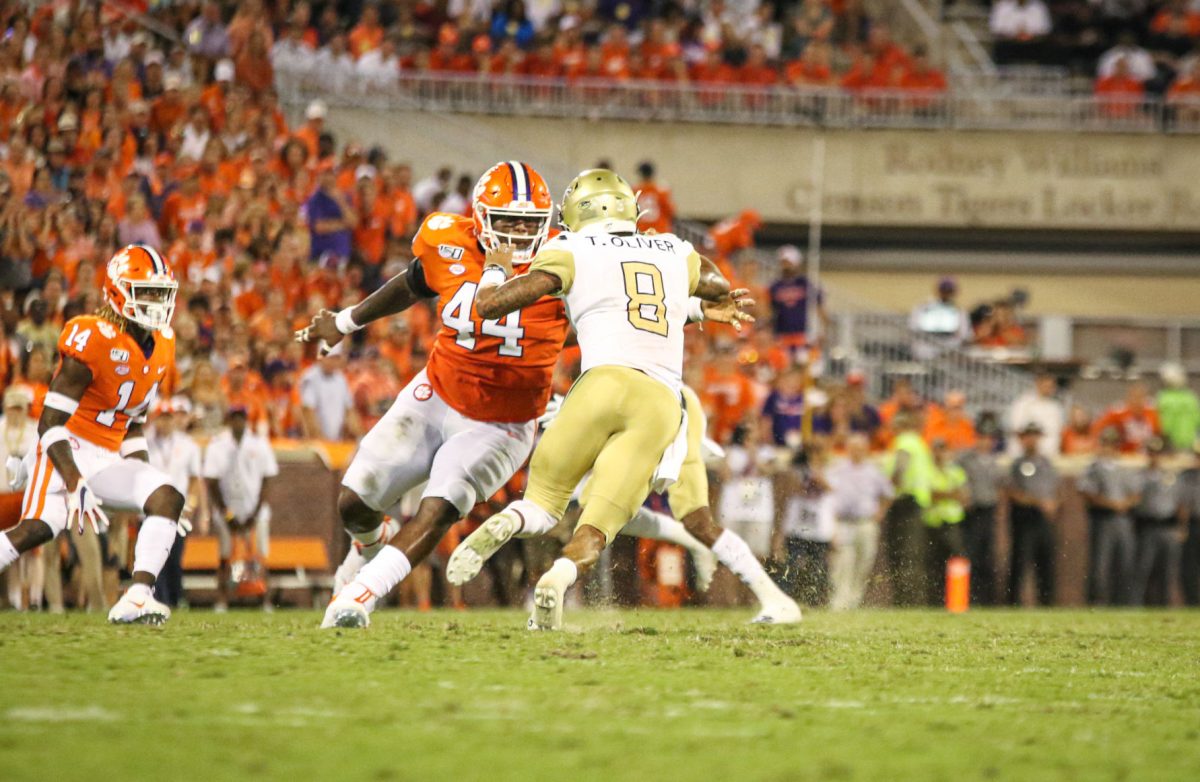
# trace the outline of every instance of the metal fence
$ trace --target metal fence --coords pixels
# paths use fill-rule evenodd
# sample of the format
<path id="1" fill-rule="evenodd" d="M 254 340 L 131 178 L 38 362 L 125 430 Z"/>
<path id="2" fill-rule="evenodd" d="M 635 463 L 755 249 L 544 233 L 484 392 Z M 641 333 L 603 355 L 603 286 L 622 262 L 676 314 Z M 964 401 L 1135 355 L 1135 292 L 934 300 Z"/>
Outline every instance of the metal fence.
<path id="1" fill-rule="evenodd" d="M 843 309 L 844 303 L 834 305 L 833 332 L 830 336 L 829 371 L 832 376 L 841 376 L 853 369 L 862 370 L 867 379 L 869 393 L 875 398 L 883 398 L 890 394 L 895 380 L 906 377 L 922 398 L 941 401 L 948 391 L 957 390 L 965 393 L 971 413 L 1006 410 L 1018 396 L 1031 386 L 1028 373 L 993 362 L 969 352 L 914 333 L 911 329 L 906 315 L 855 309 Z"/>
<path id="2" fill-rule="evenodd" d="M 952 90 L 946 94 L 880 90 L 850 93 L 836 88 L 747 87 L 735 85 L 687 84 L 641 81 L 576 80 L 444 74 L 401 74 L 389 84 L 340 77 L 331 88 L 327 74 L 279 71 L 276 79 L 282 99 L 293 104 L 319 97 L 336 106 L 399 110 L 665 122 L 725 123 L 789 127 L 1028 130 L 1065 130 L 1087 132 L 1153 133 L 1157 132 L 1200 133 L 1200 102 L 1170 105 L 1157 100 L 1120 97 L 1077 97 L 1039 93 L 1013 94 L 1011 90 Z"/>

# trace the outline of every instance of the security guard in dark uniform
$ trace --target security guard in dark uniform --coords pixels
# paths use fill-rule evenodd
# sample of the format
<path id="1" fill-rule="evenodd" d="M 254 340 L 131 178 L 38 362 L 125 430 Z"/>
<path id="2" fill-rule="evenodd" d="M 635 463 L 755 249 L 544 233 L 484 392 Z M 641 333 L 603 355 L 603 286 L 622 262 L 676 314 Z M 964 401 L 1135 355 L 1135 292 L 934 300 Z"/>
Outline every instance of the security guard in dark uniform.
<path id="1" fill-rule="evenodd" d="M 1107 428 L 1100 435 L 1100 451 L 1078 481 L 1078 489 L 1083 496 L 1089 514 L 1089 556 L 1088 601 L 1094 605 L 1130 605 L 1135 601 L 1136 536 L 1132 513 L 1140 501 L 1141 480 L 1135 470 L 1119 463 L 1121 434 L 1114 428 Z"/>
<path id="2" fill-rule="evenodd" d="M 1169 603 L 1171 586 L 1178 579 L 1183 535 L 1180 510 L 1183 498 L 1181 490 L 1182 486 L 1175 473 L 1162 467 L 1162 457 L 1169 447 L 1162 438 L 1154 437 L 1147 444 L 1148 463 L 1141 473 L 1141 499 L 1135 510 L 1138 541 L 1138 558 L 1134 603 L 1142 605 L 1165 605 Z"/>
<path id="3" fill-rule="evenodd" d="M 1010 470 L 1007 493 L 1010 503 L 1010 519 L 1012 550 L 1007 595 L 1009 605 L 1020 605 L 1021 587 L 1026 573 L 1031 571 L 1036 581 L 1038 602 L 1043 606 L 1053 605 L 1055 591 L 1054 552 L 1055 543 L 1051 520 L 1058 511 L 1059 476 L 1053 464 L 1038 452 L 1038 444 L 1043 431 L 1036 423 L 1030 423 L 1018 432 L 1022 454 L 1013 460 Z"/>
<path id="4" fill-rule="evenodd" d="M 970 601 L 972 605 L 994 605 L 996 573 L 994 548 L 996 513 L 1005 473 L 995 449 L 1000 430 L 993 420 L 981 418 L 977 430 L 977 444 L 961 454 L 958 463 L 966 473 L 968 500 L 963 527 L 964 545 L 971 564 Z"/>

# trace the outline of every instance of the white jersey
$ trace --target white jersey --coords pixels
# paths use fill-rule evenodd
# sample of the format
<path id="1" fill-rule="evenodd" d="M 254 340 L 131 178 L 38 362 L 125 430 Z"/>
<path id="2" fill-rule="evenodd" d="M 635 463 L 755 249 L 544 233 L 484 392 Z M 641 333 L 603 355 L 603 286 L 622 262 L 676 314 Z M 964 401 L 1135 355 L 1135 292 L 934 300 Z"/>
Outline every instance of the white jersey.
<path id="1" fill-rule="evenodd" d="M 692 244 L 672 234 L 609 234 L 598 227 L 575 232 L 563 232 L 545 245 L 529 268 L 549 272 L 563 280 L 561 294 L 569 317 L 576 330 L 581 351 L 581 371 L 608 364 L 638 369 L 679 393 L 682 386 L 682 369 L 688 301 L 699 280 L 700 258 Z"/>

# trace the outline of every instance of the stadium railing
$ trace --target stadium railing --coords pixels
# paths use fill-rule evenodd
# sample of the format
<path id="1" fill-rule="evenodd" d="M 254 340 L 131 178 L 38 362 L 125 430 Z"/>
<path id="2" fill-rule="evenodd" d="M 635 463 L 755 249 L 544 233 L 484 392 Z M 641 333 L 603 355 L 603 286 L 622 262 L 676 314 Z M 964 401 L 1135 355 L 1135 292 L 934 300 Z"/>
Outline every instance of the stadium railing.
<path id="1" fill-rule="evenodd" d="M 282 71 L 277 74 L 277 86 L 284 101 L 294 105 L 317 97 L 336 107 L 643 121 L 742 124 L 794 127 L 1071 131 L 1119 133 L 1200 133 L 1200 102 L 1190 102 L 1188 111 L 1156 99 L 1118 96 L 1068 96 L 1041 91 L 1015 92 L 1011 86 L 967 90 L 955 87 L 944 94 L 908 91 L 872 90 L 851 93 L 837 88 L 750 87 L 736 85 L 684 84 L 644 81 L 575 80 L 459 74 L 401 73 L 392 84 L 383 85 L 359 79 L 346 79 L 332 88 L 326 78 L 310 72 Z"/>

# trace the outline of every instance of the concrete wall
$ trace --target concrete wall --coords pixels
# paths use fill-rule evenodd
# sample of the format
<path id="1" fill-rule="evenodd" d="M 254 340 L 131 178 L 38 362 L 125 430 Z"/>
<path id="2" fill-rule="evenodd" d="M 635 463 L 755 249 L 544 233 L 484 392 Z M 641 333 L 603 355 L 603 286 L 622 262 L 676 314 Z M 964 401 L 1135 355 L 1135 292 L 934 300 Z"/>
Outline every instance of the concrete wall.
<path id="1" fill-rule="evenodd" d="M 395 158 L 410 160 L 420 176 L 443 163 L 465 172 L 479 172 L 498 159 L 520 157 L 541 168 L 556 192 L 572 174 L 604 157 L 631 176 L 638 160 L 653 159 L 674 189 L 682 214 L 692 219 L 714 219 L 751 206 L 772 222 L 807 222 L 814 196 L 812 172 L 816 139 L 825 139 L 823 218 L 831 226 L 933 226 L 947 228 L 1035 228 L 1200 231 L 1200 137 L 1160 135 L 1093 135 L 1027 132 L 831 131 L 674 123 L 642 123 L 338 109 L 329 120 L 340 138 L 382 144 Z"/>

